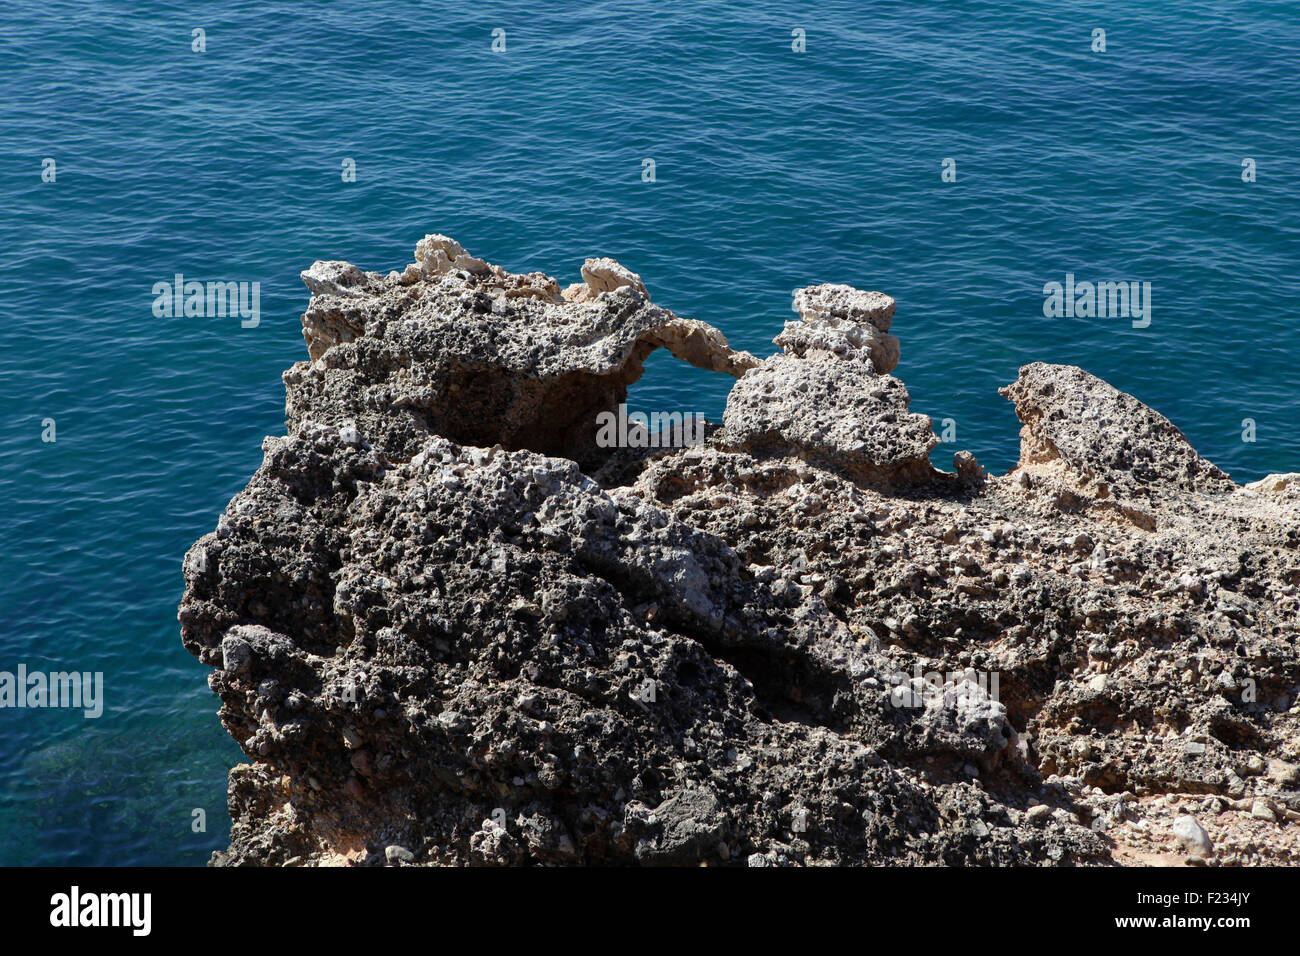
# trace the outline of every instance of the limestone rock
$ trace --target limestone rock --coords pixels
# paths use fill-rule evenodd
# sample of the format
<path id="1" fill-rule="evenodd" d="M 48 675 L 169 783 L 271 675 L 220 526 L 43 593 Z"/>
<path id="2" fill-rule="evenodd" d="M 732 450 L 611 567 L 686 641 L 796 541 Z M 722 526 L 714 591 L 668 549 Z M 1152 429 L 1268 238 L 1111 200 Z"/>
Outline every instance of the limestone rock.
<path id="1" fill-rule="evenodd" d="M 802 358 L 818 351 L 832 353 L 840 357 L 859 357 L 869 360 L 871 369 L 880 373 L 892 372 L 898 364 L 900 352 L 898 339 L 888 333 L 895 307 L 894 300 L 878 292 L 864 292 L 845 285 L 824 284 L 796 290 L 794 297 L 794 309 L 800 316 L 800 321 L 787 323 L 784 330 L 774 341 L 788 354 Z"/>
<path id="2" fill-rule="evenodd" d="M 641 280 L 609 260 L 589 260 L 584 270 L 602 291 L 588 300 L 566 302 L 554 280 L 539 274 L 519 276 L 469 256 L 460 244 L 442 235 L 428 235 L 417 244 L 416 261 L 403 276 L 384 277 L 341 262 L 318 262 L 302 276 L 314 295 L 302 319 L 311 357 L 285 372 L 287 418 L 290 432 L 306 421 L 340 426 L 349 423 L 391 456 L 410 457 L 423 439 L 436 434 L 484 447 L 531 448 L 586 461 L 594 455 L 598 413 L 617 407 L 643 371 L 643 361 L 655 348 L 665 348 L 681 359 L 705 369 L 738 375 L 758 361 L 729 347 L 724 336 L 706 323 L 684 319 L 651 304 Z"/>
<path id="3" fill-rule="evenodd" d="M 613 259 L 607 258 L 586 259 L 581 269 L 581 274 L 593 299 L 601 294 L 625 287 L 631 287 L 649 299 L 649 294 L 640 276 L 623 267 Z"/>
<path id="4" fill-rule="evenodd" d="M 843 284 L 822 284 L 795 290 L 793 308 L 805 323 L 830 322 L 840 322 L 871 326 L 882 332 L 889 332 L 896 305 L 892 298 L 879 292 L 859 290 Z"/>
<path id="5" fill-rule="evenodd" d="M 538 272 L 513 274 L 437 234 L 421 241 L 413 268 L 380 276 L 340 262 L 317 263 L 303 275 L 312 296 L 303 320 L 310 358 L 285 373 L 287 434 L 265 439 L 261 466 L 183 562 L 182 642 L 207 667 L 223 724 L 250 760 L 230 772 L 231 843 L 220 864 L 645 865 L 1063 865 L 1123 863 L 1170 851 L 1174 804 L 1192 798 L 1202 814 L 1234 808 L 1213 823 L 1221 861 L 1300 865 L 1295 778 L 1300 736 L 1300 498 L 1285 475 L 1244 490 L 1197 454 L 1167 418 L 1077 368 L 1030 364 L 1006 390 L 1023 424 L 1021 465 L 1011 476 L 985 474 L 969 453 L 955 455 L 956 476 L 928 464 L 937 437 L 886 367 L 892 300 L 835 285 L 803 289 L 781 352 L 763 361 L 730 349 L 720 331 L 652 304 L 640 278 L 611 260 L 590 260 L 577 292 Z M 653 348 L 735 379 L 722 421 L 693 447 L 609 450 L 592 442 L 596 415 L 623 402 Z M 1210 851 L 1182 822 L 1199 860 Z"/>
<path id="6" fill-rule="evenodd" d="M 1213 845 L 1207 832 L 1195 817 L 1188 815 L 1183 815 L 1175 819 L 1172 829 L 1175 836 L 1183 847 L 1190 853 L 1203 858 L 1207 858 L 1213 854 Z"/>
<path id="7" fill-rule="evenodd" d="M 1021 428 L 1021 468 L 1057 460 L 1087 485 L 1139 496 L 1162 495 L 1184 491 L 1230 491 L 1234 486 L 1226 474 L 1196 453 L 1180 430 L 1164 416 L 1078 367 L 1036 363 L 1022 367 L 1017 381 L 999 391 L 1014 402 Z"/>
<path id="8" fill-rule="evenodd" d="M 1300 473 L 1289 473 L 1285 474 L 1271 474 L 1257 481 L 1248 483 L 1243 486 L 1246 491 L 1261 494 L 1279 495 L 1284 494 L 1295 494 L 1300 491 Z"/>
<path id="9" fill-rule="evenodd" d="M 795 456 L 878 487 L 919 482 L 937 475 L 928 460 L 929 451 L 939 443 L 928 417 L 908 412 L 910 399 L 903 383 L 894 377 L 874 375 L 863 363 L 848 362 L 815 352 L 802 359 L 777 354 L 743 376 L 732 389 L 724 416 L 722 443 L 760 457 Z"/>

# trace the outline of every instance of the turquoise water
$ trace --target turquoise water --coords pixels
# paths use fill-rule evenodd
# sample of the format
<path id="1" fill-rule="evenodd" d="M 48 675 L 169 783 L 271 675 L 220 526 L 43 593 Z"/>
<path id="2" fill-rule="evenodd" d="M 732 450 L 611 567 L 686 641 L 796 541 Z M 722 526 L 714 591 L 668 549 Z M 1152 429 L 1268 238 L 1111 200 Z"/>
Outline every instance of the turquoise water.
<path id="1" fill-rule="evenodd" d="M 574 282 L 583 257 L 610 254 L 642 275 L 658 303 L 721 327 L 736 346 L 768 355 L 797 285 L 836 280 L 893 294 L 913 409 L 954 423 L 957 441 L 935 452 L 941 466 L 961 447 L 1000 471 L 1016 460 L 1018 422 L 995 390 L 1031 360 L 1079 364 L 1163 411 L 1238 481 L 1300 468 L 1297 141 L 1300 130 L 1300 10 L 1292 3 L 1167 3 L 481 3 L 9 3 L 0 14 L 0 299 L 4 323 L 0 394 L 0 669 L 103 671 L 105 713 L 0 709 L 0 863 L 199 864 L 226 842 L 225 773 L 241 754 L 220 728 L 203 668 L 181 649 L 175 619 L 182 556 L 259 464 L 261 437 L 283 431 L 281 370 L 305 355 L 298 318 L 308 298 L 296 274 L 317 258 L 345 258 L 367 269 L 402 268 L 425 232 L 446 232 L 489 261 Z M 152 285 L 179 272 L 190 278 L 261 282 L 261 324 L 243 329 L 238 318 L 154 318 Z M 1151 326 L 1114 318 L 1044 318 L 1043 285 L 1069 273 L 1081 280 L 1151 282 Z M 631 400 L 642 408 L 720 413 L 729 381 L 655 357 Z M 192 29 L 205 29 L 207 52 L 191 51 Z M 1242 159 L 1256 160 L 1257 182 L 1242 182 Z M 343 159 L 356 160 L 356 183 L 341 181 Z M 1106 30 L 1106 52 L 1091 51 L 1093 29 Z M 791 50 L 793 29 L 806 30 L 806 52 Z M 943 159 L 956 160 L 956 182 L 941 180 Z M 55 182 L 41 181 L 44 158 L 56 160 Z M 1257 441 L 1242 441 L 1244 418 L 1254 419 Z M 56 442 L 42 442 L 43 420 L 53 418 Z M 642 181 L 643 159 L 655 160 L 655 182 Z M 206 811 L 206 832 L 193 832 L 194 809 Z M 505 52 L 491 50 L 496 27 L 505 30 Z"/>

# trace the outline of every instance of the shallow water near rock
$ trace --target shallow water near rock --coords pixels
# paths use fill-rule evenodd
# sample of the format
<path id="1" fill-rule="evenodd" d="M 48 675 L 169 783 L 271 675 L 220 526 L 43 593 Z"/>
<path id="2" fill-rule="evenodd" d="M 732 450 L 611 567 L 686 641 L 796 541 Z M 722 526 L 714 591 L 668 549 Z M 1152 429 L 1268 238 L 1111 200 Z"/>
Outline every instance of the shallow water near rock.
<path id="1" fill-rule="evenodd" d="M 226 773 L 241 755 L 218 723 L 205 669 L 181 649 L 175 617 L 181 558 L 258 466 L 262 436 L 284 433 L 282 370 L 306 356 L 299 319 L 308 297 L 297 275 L 315 259 L 346 259 L 370 270 L 402 268 L 416 236 L 443 231 L 513 271 L 544 270 L 569 283 L 586 256 L 611 255 L 642 276 L 658 304 L 721 328 L 736 348 L 769 356 L 798 285 L 839 281 L 893 295 L 911 409 L 956 429 L 931 457 L 943 469 L 963 447 L 999 473 L 1016 462 L 1018 421 L 998 391 L 1029 361 L 1077 364 L 1170 417 L 1198 451 L 1241 482 L 1298 468 L 1296 202 L 1288 168 L 1300 119 L 1299 24 L 1284 5 L 1005 5 L 820 4 L 805 11 L 742 3 L 672 11 L 632 1 L 605 8 L 492 4 L 413 20 L 407 4 L 315 9 L 307 19 L 295 5 L 231 3 L 197 16 L 174 4 L 133 5 L 130 15 L 55 3 L 7 24 L 0 56 L 0 117 L 10 147 L 1 169 L 7 325 L 0 428 L 0 666 L 103 671 L 107 706 L 97 721 L 73 712 L 0 710 L 0 863 L 198 864 L 227 843 Z M 1121 319 L 1043 318 L 1043 286 L 1069 274 L 1088 281 L 1150 281 L 1153 322 L 1142 330 Z M 261 324 L 241 329 L 238 317 L 155 319 L 151 288 L 175 275 L 261 283 Z M 719 420 L 730 379 L 685 366 L 657 352 L 629 398 L 637 409 L 697 411 Z M 207 29 L 207 53 L 190 52 L 190 29 Z M 1089 52 L 1095 26 L 1108 30 L 1108 52 Z M 807 53 L 790 51 L 792 28 L 807 29 Z M 507 52 L 491 52 L 491 27 L 507 30 Z M 40 182 L 44 156 L 58 161 L 57 182 Z M 1258 161 L 1258 182 L 1241 182 L 1244 157 Z M 943 158 L 957 159 L 957 182 L 940 181 Z M 340 181 L 342 159 L 356 159 L 357 182 Z M 57 421 L 57 442 L 41 442 L 43 419 Z M 656 182 L 642 182 L 643 159 L 656 160 Z M 1241 441 L 1245 418 L 1256 422 L 1257 442 Z M 206 832 L 193 831 L 194 810 L 206 811 Z"/>

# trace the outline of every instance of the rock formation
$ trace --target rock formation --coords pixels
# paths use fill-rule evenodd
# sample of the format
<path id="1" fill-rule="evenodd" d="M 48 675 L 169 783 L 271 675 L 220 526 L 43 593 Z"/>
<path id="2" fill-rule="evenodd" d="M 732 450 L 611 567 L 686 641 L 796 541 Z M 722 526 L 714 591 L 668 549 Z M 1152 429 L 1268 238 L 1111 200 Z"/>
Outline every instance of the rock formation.
<path id="1" fill-rule="evenodd" d="M 302 275 L 313 297 L 302 320 L 310 358 L 285 372 L 287 435 L 265 439 L 263 465 L 187 557 L 180 617 L 185 647 L 209 667 L 223 723 L 251 760 L 230 773 L 231 845 L 216 864 L 678 864 L 682 865 L 1300 863 L 1300 828 L 1300 476 L 1273 476 L 1242 488 L 1198 454 L 1166 418 L 1078 368 L 1032 364 L 1005 390 L 1023 424 L 1021 462 L 1008 476 L 988 476 L 968 452 L 956 455 L 956 474 L 933 468 L 931 420 L 908 411 L 888 296 L 830 284 L 799 290 L 777 354 L 763 361 L 732 349 L 718 330 L 655 305 L 640 278 L 611 259 L 590 259 L 567 290 L 544 274 L 514 275 L 436 234 L 419 241 L 413 265 L 385 276 L 342 262 L 318 262 Z M 737 377 L 722 420 L 702 446 L 664 449 L 602 449 L 595 441 L 597 414 L 617 408 L 656 347 L 699 367 Z"/>

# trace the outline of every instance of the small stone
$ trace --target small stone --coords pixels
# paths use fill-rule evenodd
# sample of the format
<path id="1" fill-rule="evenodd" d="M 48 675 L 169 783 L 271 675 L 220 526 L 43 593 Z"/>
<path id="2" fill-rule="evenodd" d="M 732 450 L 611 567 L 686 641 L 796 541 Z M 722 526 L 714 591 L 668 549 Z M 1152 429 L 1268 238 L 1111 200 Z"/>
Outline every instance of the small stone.
<path id="1" fill-rule="evenodd" d="M 413 853 L 400 845 L 391 845 L 385 848 L 385 855 L 389 863 L 408 863 L 413 862 L 415 858 Z"/>
<path id="2" fill-rule="evenodd" d="M 1258 799 L 1253 802 L 1251 807 L 1250 814 L 1253 818 L 1272 822 L 1276 822 L 1276 815 L 1271 806 L 1264 800 Z"/>
<path id="3" fill-rule="evenodd" d="M 221 646 L 224 670 L 234 673 L 242 673 L 251 667 L 252 649 L 248 642 L 236 637 L 228 636 L 223 638 Z"/>
<path id="4" fill-rule="evenodd" d="M 453 731 L 462 729 L 467 726 L 469 722 L 465 716 L 459 712 L 448 710 L 440 713 L 437 718 L 438 724 L 445 729 Z"/>
<path id="5" fill-rule="evenodd" d="M 1044 804 L 1040 804 L 1029 808 L 1026 814 L 1028 821 L 1032 823 L 1037 823 L 1042 822 L 1049 818 L 1052 814 L 1052 808 Z"/>
<path id="6" fill-rule="evenodd" d="M 1188 815 L 1183 815 L 1176 818 L 1172 826 L 1173 833 L 1180 843 L 1189 853 L 1203 857 L 1209 857 L 1213 852 L 1213 844 L 1208 834 L 1195 817 Z"/>
<path id="7" fill-rule="evenodd" d="M 957 472 L 962 478 L 974 481 L 981 481 L 985 475 L 985 471 L 971 452 L 964 450 L 954 454 L 953 462 Z"/>

